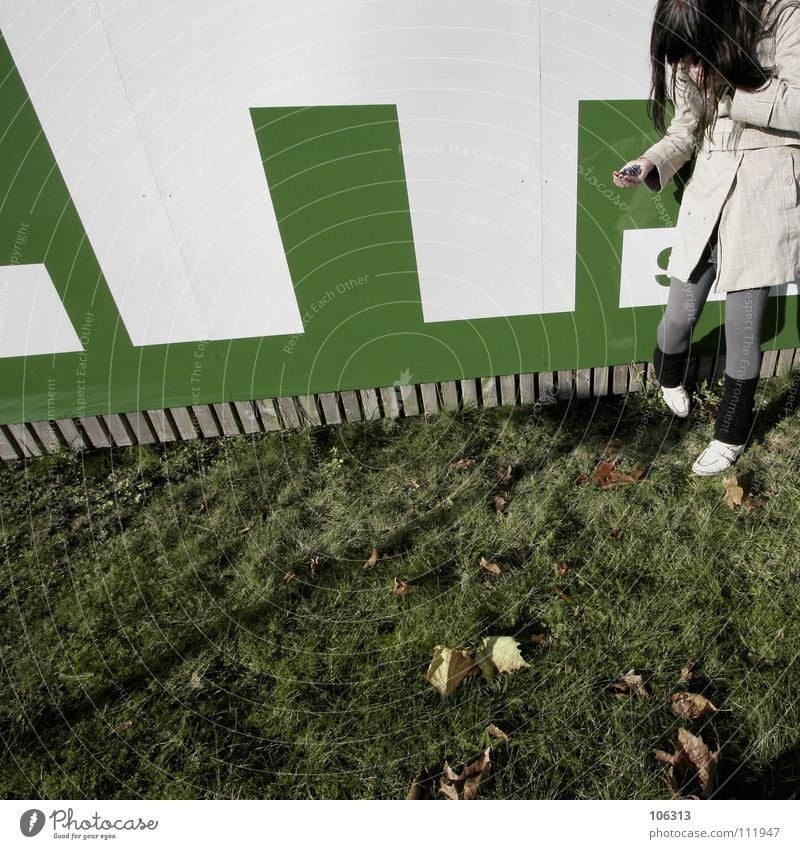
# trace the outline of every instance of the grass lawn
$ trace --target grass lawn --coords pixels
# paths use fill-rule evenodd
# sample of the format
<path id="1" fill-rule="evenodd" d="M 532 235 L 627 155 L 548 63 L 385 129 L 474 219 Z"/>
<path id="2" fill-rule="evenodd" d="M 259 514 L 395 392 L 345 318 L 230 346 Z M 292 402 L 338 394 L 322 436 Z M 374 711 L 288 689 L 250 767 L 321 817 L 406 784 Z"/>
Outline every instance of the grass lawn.
<path id="1" fill-rule="evenodd" d="M 697 478 L 689 468 L 712 434 L 710 414 L 701 406 L 684 423 L 666 415 L 657 390 L 540 408 L 517 407 L 236 438 L 45 457 L 0 467 L 0 539 L 3 545 L 0 707 L 0 797 L 70 798 L 403 798 L 419 768 L 459 767 L 486 748 L 485 727 L 493 723 L 508 735 L 508 742 L 493 742 L 491 779 L 481 787 L 481 798 L 672 798 L 653 748 L 671 752 L 678 728 L 685 727 L 722 752 L 717 797 L 788 799 L 800 791 L 800 542 L 799 413 L 784 411 L 792 376 L 762 380 L 757 431 L 735 471 L 755 510 L 727 507 L 722 477 Z M 529 667 L 488 680 L 474 674 L 445 699 L 425 679 L 435 645 L 473 651 L 491 635 L 515 635 Z M 617 469 L 644 471 L 638 482 L 605 490 L 587 478 L 609 456 L 608 440 L 617 440 Z M 690 722 L 672 715 L 670 694 L 686 689 L 706 695 L 720 711 Z M 633 668 L 644 676 L 650 698 L 615 693 L 608 684 Z M 395 577 L 413 584 L 415 592 L 401 597 L 393 593 Z M 699 388 L 710 401 L 722 394 L 720 381 Z M 500 565 L 499 576 L 480 569 L 481 556 Z M 365 570 L 373 546 L 388 556 Z M 680 670 L 694 661 L 693 680 L 683 683 Z"/>

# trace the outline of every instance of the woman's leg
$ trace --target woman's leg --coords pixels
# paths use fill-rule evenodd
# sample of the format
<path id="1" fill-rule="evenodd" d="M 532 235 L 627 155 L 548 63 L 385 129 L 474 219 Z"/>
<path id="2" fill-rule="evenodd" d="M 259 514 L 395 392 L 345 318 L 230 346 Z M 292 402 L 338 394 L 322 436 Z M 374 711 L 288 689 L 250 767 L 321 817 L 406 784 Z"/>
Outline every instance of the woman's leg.
<path id="1" fill-rule="evenodd" d="M 693 330 L 698 321 L 716 276 L 715 253 L 713 249 L 716 241 L 713 237 L 688 281 L 681 281 L 673 277 L 670 284 L 667 306 L 657 329 L 657 343 L 653 355 L 653 360 L 656 378 L 662 387 L 677 387 L 683 382 Z"/>
<path id="2" fill-rule="evenodd" d="M 753 424 L 754 397 L 759 378 L 762 356 L 760 348 L 764 316 L 768 302 L 769 286 L 728 293 L 726 299 L 725 331 L 726 339 L 726 364 L 724 378 L 725 388 L 715 421 L 714 438 L 727 443 L 739 445 L 746 442 Z"/>

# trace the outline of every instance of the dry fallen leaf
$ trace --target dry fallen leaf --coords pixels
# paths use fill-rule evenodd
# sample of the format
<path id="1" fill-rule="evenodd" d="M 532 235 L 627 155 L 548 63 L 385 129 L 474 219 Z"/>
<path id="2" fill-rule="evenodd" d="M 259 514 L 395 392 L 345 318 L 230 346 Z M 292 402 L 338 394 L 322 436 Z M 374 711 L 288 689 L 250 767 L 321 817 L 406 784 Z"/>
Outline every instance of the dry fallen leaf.
<path id="1" fill-rule="evenodd" d="M 461 470 L 468 469 L 472 468 L 475 464 L 475 460 L 471 458 L 463 458 L 459 460 L 454 464 L 454 468 Z"/>
<path id="2" fill-rule="evenodd" d="M 395 577 L 394 582 L 393 593 L 397 596 L 405 596 L 415 592 L 416 587 Z"/>
<path id="3" fill-rule="evenodd" d="M 600 486 L 601 489 L 607 490 L 614 486 L 638 482 L 644 473 L 642 469 L 637 468 L 630 474 L 623 473 L 615 468 L 616 459 L 609 461 L 601 461 L 595 469 L 591 477 L 592 481 Z"/>
<path id="4" fill-rule="evenodd" d="M 512 465 L 508 465 L 500 468 L 500 482 L 510 482 L 513 478 Z"/>
<path id="5" fill-rule="evenodd" d="M 199 674 L 195 671 L 190 675 L 189 687 L 192 689 L 202 689 L 203 685 L 203 682 Z"/>
<path id="6" fill-rule="evenodd" d="M 379 560 L 385 560 L 389 556 L 385 554 L 381 555 L 377 548 L 373 547 L 372 553 L 368 559 L 365 563 L 363 568 L 367 570 L 375 566 Z"/>
<path id="7" fill-rule="evenodd" d="M 296 578 L 296 573 L 292 571 L 285 573 L 282 579 L 282 584 L 287 585 L 293 582 Z"/>
<path id="8" fill-rule="evenodd" d="M 500 575 L 502 570 L 496 563 L 488 561 L 485 557 L 481 557 L 480 564 L 480 568 L 494 575 Z"/>
<path id="9" fill-rule="evenodd" d="M 725 489 L 723 499 L 724 503 L 732 510 L 741 505 L 744 497 L 744 492 L 741 486 L 739 486 L 737 477 L 733 477 L 725 478 L 724 483 Z"/>
<path id="10" fill-rule="evenodd" d="M 497 514 L 502 514 L 506 507 L 508 502 L 507 503 L 506 497 L 509 493 L 504 492 L 499 495 L 495 496 L 494 502 L 495 510 Z"/>
<path id="11" fill-rule="evenodd" d="M 310 568 L 312 576 L 317 576 L 321 570 L 320 557 L 315 555 L 310 562 Z"/>
<path id="12" fill-rule="evenodd" d="M 567 574 L 571 571 L 570 568 L 566 563 L 563 562 L 558 564 L 554 565 L 554 569 L 559 575 L 563 576 Z"/>
<path id="13" fill-rule="evenodd" d="M 709 421 L 714 421 L 716 417 L 719 407 L 719 402 L 709 399 L 700 399 L 700 407 L 707 413 Z"/>
<path id="14" fill-rule="evenodd" d="M 410 485 L 415 489 L 419 489 L 421 485 L 416 479 L 413 479 L 409 481 Z"/>
<path id="15" fill-rule="evenodd" d="M 519 650 L 519 642 L 511 636 L 494 636 L 484 638 L 482 645 L 476 656 L 476 662 L 488 680 L 492 680 L 495 668 L 500 672 L 511 673 L 518 669 L 531 666 L 522 657 Z"/>
<path id="16" fill-rule="evenodd" d="M 632 668 L 628 673 L 620 676 L 608 686 L 618 691 L 617 695 L 622 696 L 628 695 L 631 692 L 641 699 L 645 699 L 650 698 L 646 688 L 643 676 L 635 673 Z"/>
<path id="17" fill-rule="evenodd" d="M 406 800 L 430 800 L 434 798 L 435 790 L 435 783 L 434 779 L 430 774 L 427 769 L 423 768 L 414 779 L 407 795 Z"/>
<path id="18" fill-rule="evenodd" d="M 696 666 L 696 661 L 690 661 L 682 668 L 680 678 L 681 683 L 688 683 L 693 677 L 693 671 Z"/>
<path id="19" fill-rule="evenodd" d="M 491 749 L 487 748 L 479 757 L 466 766 L 460 774 L 455 773 L 445 761 L 442 776 L 440 780 L 440 793 L 450 799 L 456 800 L 460 799 L 469 800 L 476 798 L 482 781 L 488 777 L 491 769 L 490 755 Z"/>
<path id="20" fill-rule="evenodd" d="M 590 479 L 587 474 L 581 472 L 577 474 L 573 480 L 573 483 L 582 483 Z"/>
<path id="21" fill-rule="evenodd" d="M 508 741 L 508 735 L 496 726 L 494 724 L 490 724 L 485 730 L 485 733 L 494 738 L 503 742 Z"/>
<path id="22" fill-rule="evenodd" d="M 672 711 L 675 716 L 688 720 L 694 720 L 710 713 L 719 711 L 710 701 L 702 695 L 688 692 L 678 692 L 671 695 Z"/>
<path id="23" fill-rule="evenodd" d="M 556 586 L 552 589 L 556 595 L 563 600 L 568 603 L 572 603 L 572 598 L 565 592 L 563 590 L 560 586 Z"/>
<path id="24" fill-rule="evenodd" d="M 465 651 L 454 651 L 444 646 L 439 645 L 434 648 L 433 656 L 426 674 L 426 679 L 444 696 L 451 694 L 465 678 L 474 673 L 477 669 L 474 658 Z"/>
<path id="25" fill-rule="evenodd" d="M 721 756 L 721 751 L 711 752 L 700 736 L 696 736 L 684 728 L 678 728 L 678 740 L 674 743 L 675 753 L 669 754 L 660 750 L 654 750 L 654 755 L 657 760 L 670 766 L 668 777 L 668 784 L 673 791 L 679 792 L 697 776 L 701 791 L 706 798 L 712 795 L 715 786 L 716 776 Z"/>
<path id="26" fill-rule="evenodd" d="M 115 733 L 118 734 L 122 731 L 129 729 L 132 725 L 132 721 L 124 721 L 118 725 L 114 728 L 113 728 L 111 733 Z"/>
<path id="27" fill-rule="evenodd" d="M 745 499 L 742 505 L 742 512 L 749 515 L 753 512 L 762 508 L 765 503 L 764 499 L 756 496 L 748 495 Z"/>

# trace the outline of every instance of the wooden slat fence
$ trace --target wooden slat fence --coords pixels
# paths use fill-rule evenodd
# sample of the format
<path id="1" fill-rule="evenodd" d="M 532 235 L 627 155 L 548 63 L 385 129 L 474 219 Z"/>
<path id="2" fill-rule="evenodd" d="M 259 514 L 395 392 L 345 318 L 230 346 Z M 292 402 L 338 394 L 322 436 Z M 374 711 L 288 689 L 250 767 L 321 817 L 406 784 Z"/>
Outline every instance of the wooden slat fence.
<path id="1" fill-rule="evenodd" d="M 639 391 L 655 380 L 653 364 L 644 362 L 598 368 L 509 375 L 436 383 L 372 388 L 282 398 L 211 404 L 16 424 L 0 425 L 0 460 L 20 460 L 70 448 L 76 450 L 246 434 L 319 425 L 335 425 L 384 417 L 393 418 L 435 414 L 442 410 L 536 403 L 546 404 Z M 763 352 L 761 377 L 767 378 L 800 368 L 800 348 Z M 724 374 L 724 355 L 692 359 L 690 380 L 717 380 Z"/>

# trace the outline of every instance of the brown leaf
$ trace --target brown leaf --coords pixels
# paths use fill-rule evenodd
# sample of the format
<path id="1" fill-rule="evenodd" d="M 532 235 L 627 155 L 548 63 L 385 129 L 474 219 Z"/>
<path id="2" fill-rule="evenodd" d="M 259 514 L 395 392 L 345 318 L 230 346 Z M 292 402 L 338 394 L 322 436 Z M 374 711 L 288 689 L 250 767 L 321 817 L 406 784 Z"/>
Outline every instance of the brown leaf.
<path id="1" fill-rule="evenodd" d="M 642 675 L 636 674 L 632 668 L 628 673 L 620 676 L 608 686 L 617 690 L 619 695 L 627 695 L 631 693 L 642 699 L 649 698 L 644 679 Z"/>
<path id="2" fill-rule="evenodd" d="M 368 559 L 365 563 L 363 568 L 367 570 L 375 566 L 379 560 L 386 560 L 389 556 L 385 554 L 381 555 L 377 548 L 373 547 L 372 553 Z"/>
<path id="3" fill-rule="evenodd" d="M 601 489 L 607 490 L 615 486 L 637 482 L 644 473 L 642 469 L 636 469 L 630 474 L 623 473 L 615 468 L 616 459 L 609 461 L 601 461 L 595 469 L 592 475 L 592 481 L 600 486 Z"/>
<path id="4" fill-rule="evenodd" d="M 296 572 L 290 571 L 285 574 L 282 579 L 282 585 L 288 585 L 293 582 L 296 578 Z"/>
<path id="5" fill-rule="evenodd" d="M 560 586 L 555 586 L 553 589 L 554 593 L 563 600 L 568 603 L 572 603 L 572 598 L 565 592 L 563 590 Z"/>
<path id="6" fill-rule="evenodd" d="M 672 707 L 672 711 L 675 716 L 688 720 L 695 720 L 709 713 L 716 712 L 718 709 L 706 698 L 703 695 L 687 692 L 674 693 L 671 697 Z"/>
<path id="7" fill-rule="evenodd" d="M 745 499 L 742 505 L 742 512 L 749 515 L 755 511 L 763 508 L 765 503 L 764 499 L 756 496 L 748 495 Z"/>
<path id="8" fill-rule="evenodd" d="M 500 482 L 510 482 L 513 478 L 513 474 L 512 465 L 508 465 L 500 468 Z"/>
<path id="9" fill-rule="evenodd" d="M 455 773 L 446 761 L 440 781 L 440 792 L 448 798 L 456 800 L 460 799 L 471 800 L 477 797 L 482 781 L 488 777 L 491 769 L 490 755 L 491 751 L 490 746 L 476 759 L 466 766 L 460 774 Z"/>
<path id="10" fill-rule="evenodd" d="M 725 488 L 723 499 L 724 503 L 732 510 L 741 505 L 744 497 L 744 492 L 742 488 L 738 483 L 738 479 L 735 477 L 725 478 L 724 482 Z"/>
<path id="11" fill-rule="evenodd" d="M 415 592 L 416 587 L 395 577 L 394 582 L 393 593 L 397 596 L 405 596 Z"/>
<path id="12" fill-rule="evenodd" d="M 682 668 L 680 678 L 681 683 L 688 683 L 693 677 L 693 671 L 696 666 L 696 661 L 690 661 Z"/>
<path id="13" fill-rule="evenodd" d="M 118 725 L 114 728 L 113 728 L 111 733 L 115 733 L 118 734 L 123 731 L 129 729 L 132 725 L 132 721 L 124 721 Z"/>
<path id="14" fill-rule="evenodd" d="M 506 497 L 509 493 L 505 492 L 495 497 L 494 502 L 495 510 L 498 515 L 503 513 L 508 502 L 507 503 Z"/>
<path id="15" fill-rule="evenodd" d="M 567 574 L 571 571 L 569 566 L 564 562 L 554 565 L 554 569 L 561 577 Z"/>
<path id="16" fill-rule="evenodd" d="M 713 793 L 722 751 L 711 752 L 700 736 L 695 736 L 684 728 L 678 728 L 678 740 L 674 743 L 675 753 L 671 754 L 658 750 L 653 751 L 656 760 L 669 765 L 668 784 L 675 793 L 688 786 L 695 778 L 699 781 L 701 791 L 707 799 Z"/>
<path id="17" fill-rule="evenodd" d="M 494 575 L 500 575 L 502 570 L 500 566 L 493 562 L 488 561 L 485 557 L 481 557 L 480 564 L 480 568 Z"/>
<path id="18" fill-rule="evenodd" d="M 435 783 L 434 779 L 430 774 L 427 769 L 423 768 L 414 779 L 405 800 L 430 800 L 434 798 L 435 790 Z"/>
<path id="19" fill-rule="evenodd" d="M 472 468 L 475 464 L 475 460 L 471 458 L 462 458 L 455 463 L 454 467 L 459 470 L 464 470 Z"/>
<path id="20" fill-rule="evenodd" d="M 440 781 L 440 792 L 449 799 L 454 800 L 458 800 L 459 798 L 457 788 L 450 782 L 445 782 L 445 776 L 443 775 Z M 449 770 L 448 762 L 445 762 L 445 767 Z M 450 774 L 456 775 L 450 770 Z"/>
<path id="21" fill-rule="evenodd" d="M 413 479 L 409 481 L 410 485 L 415 489 L 419 489 L 421 485 L 416 479 Z"/>
<path id="22" fill-rule="evenodd" d="M 581 472 L 577 474 L 573 480 L 573 483 L 582 483 L 590 479 L 587 474 Z"/>
<path id="23" fill-rule="evenodd" d="M 199 674 L 195 671 L 193 671 L 190 677 L 189 686 L 192 689 L 203 689 L 203 682 Z"/>
<path id="24" fill-rule="evenodd" d="M 433 656 L 426 674 L 426 679 L 444 696 L 451 694 L 465 678 L 477 671 L 478 667 L 471 655 L 464 651 L 454 651 L 444 646 L 439 645 L 434 648 Z"/>
<path id="25" fill-rule="evenodd" d="M 716 417 L 719 407 L 719 402 L 709 399 L 701 400 L 701 406 L 708 415 L 709 420 L 713 421 Z"/>
<path id="26" fill-rule="evenodd" d="M 310 569 L 312 576 L 317 576 L 321 569 L 320 556 L 314 556 L 310 562 Z"/>
<path id="27" fill-rule="evenodd" d="M 712 794 L 715 786 L 716 776 L 721 756 L 721 751 L 711 752 L 700 736 L 696 736 L 684 728 L 678 728 L 678 738 L 689 758 L 696 768 L 702 792 L 706 798 Z"/>
<path id="28" fill-rule="evenodd" d="M 669 764 L 673 764 L 675 756 L 661 750 L 653 750 L 653 753 L 656 760 L 660 762 Z"/>
<path id="29" fill-rule="evenodd" d="M 485 733 L 494 738 L 503 742 L 508 741 L 508 735 L 492 723 L 485 729 Z"/>

